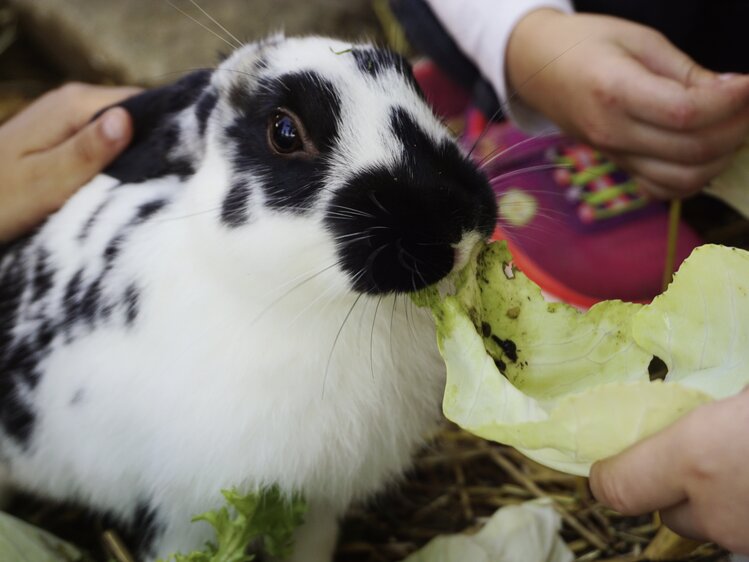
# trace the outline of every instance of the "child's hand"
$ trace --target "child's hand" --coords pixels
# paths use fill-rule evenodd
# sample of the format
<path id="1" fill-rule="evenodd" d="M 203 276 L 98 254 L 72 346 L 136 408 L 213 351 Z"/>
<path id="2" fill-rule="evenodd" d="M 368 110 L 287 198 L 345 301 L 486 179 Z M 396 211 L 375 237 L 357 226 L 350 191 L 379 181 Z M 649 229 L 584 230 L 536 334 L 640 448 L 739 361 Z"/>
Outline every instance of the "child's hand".
<path id="1" fill-rule="evenodd" d="M 112 108 L 90 124 L 89 120 L 98 110 L 139 92 L 136 88 L 97 87 L 80 84 L 68 84 L 43 96 L 0 128 L 0 168 L 2 175 L 0 182 L 0 242 L 9 240 L 36 226 L 49 214 L 60 208 L 67 198 L 104 168 L 130 141 L 132 134 L 131 118 L 123 108 Z"/>
<path id="2" fill-rule="evenodd" d="M 551 10 L 539 10 L 528 14 L 515 28 L 507 48 L 506 62 L 509 84 L 524 102 L 543 113 L 567 132 L 597 147 L 634 175 L 648 192 L 660 198 L 684 197 L 702 188 L 726 167 L 736 150 L 749 135 L 749 76 L 719 76 L 702 68 L 652 29 L 617 18 L 584 14 L 567 15 Z"/>
<path id="3" fill-rule="evenodd" d="M 595 464 L 592 469 L 590 482 L 593 493 L 601 502 L 626 515 L 637 515 L 660 509 L 663 522 L 680 535 L 690 538 L 713 541 L 736 553 L 749 554 L 749 430 L 749 389 L 738 395 L 701 407 L 666 429 L 615 457 Z"/>

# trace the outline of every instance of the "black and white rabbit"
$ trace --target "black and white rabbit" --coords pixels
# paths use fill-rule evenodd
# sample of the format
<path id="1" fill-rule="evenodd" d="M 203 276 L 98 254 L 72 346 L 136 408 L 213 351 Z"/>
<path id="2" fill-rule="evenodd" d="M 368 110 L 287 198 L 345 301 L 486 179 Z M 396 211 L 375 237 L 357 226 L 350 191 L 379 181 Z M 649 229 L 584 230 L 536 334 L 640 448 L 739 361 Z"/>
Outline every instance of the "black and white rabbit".
<path id="1" fill-rule="evenodd" d="M 303 495 L 310 504 L 306 522 L 298 533 L 294 560 L 329 562 L 334 548 L 337 520 L 353 500 L 364 499 L 401 474 L 438 419 L 444 376 L 429 315 L 411 306 L 406 293 L 439 281 L 458 266 L 473 244 L 491 234 L 497 209 L 491 189 L 425 103 L 405 61 L 390 52 L 318 37 L 290 39 L 278 37 L 237 50 L 215 70 L 195 72 L 170 87 L 149 91 L 122 103 L 135 117 L 136 136 L 132 146 L 102 174 L 88 184 L 34 234 L 3 249 L 0 258 L 0 472 L 7 484 L 60 500 L 77 501 L 139 530 L 144 560 L 200 547 L 211 534 L 207 523 L 191 524 L 191 516 L 223 505 L 222 488 L 251 490 L 273 485 Z"/>

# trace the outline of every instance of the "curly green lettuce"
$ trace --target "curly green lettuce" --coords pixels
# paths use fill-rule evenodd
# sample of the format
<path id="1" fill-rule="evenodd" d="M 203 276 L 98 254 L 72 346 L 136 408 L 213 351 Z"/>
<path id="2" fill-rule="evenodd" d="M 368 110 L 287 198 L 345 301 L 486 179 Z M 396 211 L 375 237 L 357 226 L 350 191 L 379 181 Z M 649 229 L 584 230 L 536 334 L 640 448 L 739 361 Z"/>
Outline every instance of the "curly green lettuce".
<path id="1" fill-rule="evenodd" d="M 447 384 L 443 404 L 444 415 L 471 433 L 515 447 L 537 462 L 570 473 L 586 476 L 593 461 L 612 455 L 656 432 L 701 404 L 736 393 L 749 382 L 749 299 L 749 252 L 720 246 L 702 246 L 685 261 L 668 291 L 646 306 L 618 301 L 600 302 L 584 314 L 565 304 L 547 302 L 537 287 L 512 265 L 512 257 L 503 242 L 479 248 L 470 264 L 458 275 L 452 295 L 441 295 L 435 287 L 425 290 L 414 299 L 432 310 L 437 326 L 438 344 L 447 367 Z M 651 380 L 648 367 L 655 356 L 663 360 L 669 369 L 665 380 Z"/>
<path id="2" fill-rule="evenodd" d="M 193 521 L 203 521 L 209 523 L 215 530 L 215 542 L 208 542 L 204 549 L 186 554 L 174 554 L 166 560 L 175 562 L 251 562 L 255 557 L 247 552 L 249 545 L 258 542 L 262 543 L 263 550 L 272 556 L 282 559 L 291 555 L 293 548 L 293 532 L 303 523 L 306 505 L 300 497 L 286 497 L 274 486 L 262 492 L 243 495 L 234 490 L 221 491 L 227 502 L 226 507 L 194 517 Z"/>

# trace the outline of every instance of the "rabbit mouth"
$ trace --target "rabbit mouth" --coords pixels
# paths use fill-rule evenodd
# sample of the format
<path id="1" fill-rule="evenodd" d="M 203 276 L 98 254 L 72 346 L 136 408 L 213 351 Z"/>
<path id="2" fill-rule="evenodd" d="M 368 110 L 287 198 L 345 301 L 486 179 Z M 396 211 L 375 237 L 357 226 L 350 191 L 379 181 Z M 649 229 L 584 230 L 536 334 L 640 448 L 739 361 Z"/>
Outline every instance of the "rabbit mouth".
<path id="1" fill-rule="evenodd" d="M 366 172 L 357 176 L 330 201 L 326 215 L 326 222 L 336 241 L 339 264 L 348 276 L 354 291 L 370 294 L 407 293 L 417 291 L 441 280 L 457 268 L 465 264 L 471 249 L 478 241 L 491 235 L 495 223 L 496 205 L 489 186 L 476 190 L 449 182 L 427 185 L 385 169 Z"/>

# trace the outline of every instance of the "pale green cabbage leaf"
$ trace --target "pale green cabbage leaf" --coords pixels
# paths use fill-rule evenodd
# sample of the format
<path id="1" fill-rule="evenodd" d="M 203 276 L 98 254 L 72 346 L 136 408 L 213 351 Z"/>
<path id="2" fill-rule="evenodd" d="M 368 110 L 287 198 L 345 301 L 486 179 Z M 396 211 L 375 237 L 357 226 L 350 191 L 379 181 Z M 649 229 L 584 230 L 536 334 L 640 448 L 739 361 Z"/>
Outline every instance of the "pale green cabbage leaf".
<path id="1" fill-rule="evenodd" d="M 749 138 L 736 154 L 736 155 L 727 169 L 714 179 L 704 192 L 720 199 L 733 207 L 749 219 Z"/>
<path id="2" fill-rule="evenodd" d="M 512 256 L 502 242 L 481 247 L 455 282 L 455 289 L 445 296 L 433 287 L 416 296 L 416 302 L 430 307 L 437 323 L 438 345 L 447 365 L 447 384 L 442 408 L 447 417 L 473 434 L 516 447 L 537 462 L 572 474 L 587 475 L 592 462 L 611 455 L 656 432 L 701 404 L 739 392 L 749 381 L 749 322 L 740 322 L 749 317 L 749 252 L 720 246 L 702 246 L 684 263 L 668 291 L 646 306 L 618 301 L 602 302 L 584 314 L 565 304 L 546 302 L 538 288 L 512 265 Z M 649 379 L 648 366 L 655 355 L 663 360 L 670 369 L 665 381 Z"/>
<path id="3" fill-rule="evenodd" d="M 559 535 L 561 519 L 549 500 L 536 500 L 518 505 L 501 508 L 492 516 L 481 530 L 473 535 L 462 534 L 438 536 L 418 551 L 409 556 L 402 562 L 514 562 L 518 561 L 537 562 L 572 562 L 574 555 Z"/>
<path id="4" fill-rule="evenodd" d="M 74 546 L 36 527 L 22 521 L 4 512 L 0 512 L 0 560 L 4 561 L 25 562 L 82 562 L 89 559 Z"/>

